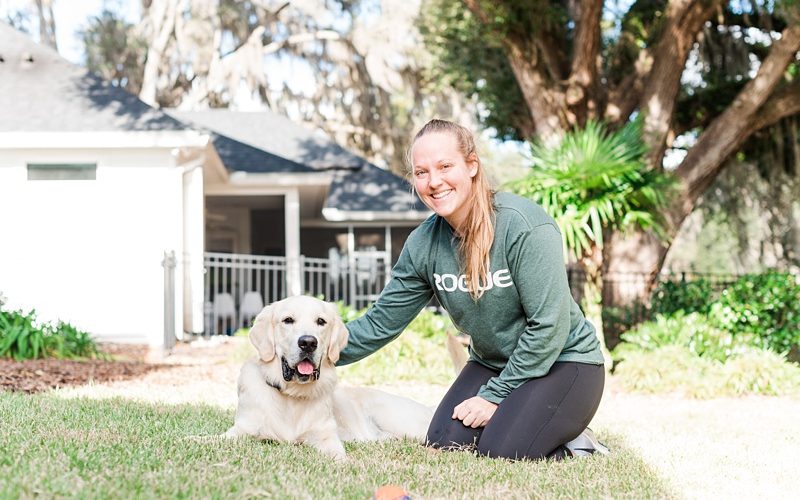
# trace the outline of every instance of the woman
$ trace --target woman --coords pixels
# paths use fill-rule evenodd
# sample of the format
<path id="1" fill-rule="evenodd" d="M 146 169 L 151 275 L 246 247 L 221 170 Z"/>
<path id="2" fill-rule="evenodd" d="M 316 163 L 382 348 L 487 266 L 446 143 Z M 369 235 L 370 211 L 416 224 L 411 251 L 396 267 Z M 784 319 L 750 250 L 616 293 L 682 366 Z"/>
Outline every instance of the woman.
<path id="1" fill-rule="evenodd" d="M 471 337 L 470 359 L 438 407 L 428 431 L 428 445 L 439 448 L 458 448 L 475 445 L 480 453 L 494 457 L 539 459 L 569 455 L 564 444 L 580 435 L 594 415 L 602 395 L 604 380 L 603 357 L 592 325 L 585 318 L 570 295 L 563 258 L 561 234 L 554 220 L 532 201 L 506 193 L 493 193 L 477 155 L 473 135 L 466 129 L 449 121 L 431 120 L 416 134 L 409 153 L 414 189 L 434 214 L 410 234 L 384 291 L 366 315 L 347 324 L 350 338 L 338 364 L 348 364 L 367 356 L 398 336 L 435 294 L 457 328 Z"/>

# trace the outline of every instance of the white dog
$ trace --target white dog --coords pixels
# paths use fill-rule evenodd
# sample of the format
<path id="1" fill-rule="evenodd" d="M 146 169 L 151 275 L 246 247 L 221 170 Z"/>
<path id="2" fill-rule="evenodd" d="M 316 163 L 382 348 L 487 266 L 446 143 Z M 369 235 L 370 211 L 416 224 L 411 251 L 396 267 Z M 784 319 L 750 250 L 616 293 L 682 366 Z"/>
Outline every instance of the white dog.
<path id="1" fill-rule="evenodd" d="M 405 398 L 368 388 L 338 387 L 334 364 L 347 341 L 348 332 L 333 305 L 308 296 L 296 296 L 268 305 L 256 318 L 250 333 L 250 340 L 258 352 L 258 358 L 253 358 L 243 365 L 238 382 L 238 405 L 233 426 L 225 433 L 226 437 L 249 436 L 286 442 L 306 443 L 337 459 L 346 457 L 342 441 L 359 441 L 380 440 L 392 437 L 406 437 L 424 441 L 434 409 Z"/>

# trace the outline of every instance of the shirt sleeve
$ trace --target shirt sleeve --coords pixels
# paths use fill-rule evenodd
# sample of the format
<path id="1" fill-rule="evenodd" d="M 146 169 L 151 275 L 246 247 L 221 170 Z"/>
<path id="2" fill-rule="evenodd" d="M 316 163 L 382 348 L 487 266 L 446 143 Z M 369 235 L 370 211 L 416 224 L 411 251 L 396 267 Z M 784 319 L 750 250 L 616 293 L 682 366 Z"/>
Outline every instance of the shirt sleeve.
<path id="1" fill-rule="evenodd" d="M 414 264 L 407 246 L 405 246 L 392 272 L 391 279 L 375 303 L 364 316 L 350 322 L 346 325 L 349 333 L 348 343 L 341 353 L 337 365 L 346 365 L 357 361 L 373 353 L 397 337 L 431 299 L 433 292 L 428 280 L 421 275 Z"/>
<path id="2" fill-rule="evenodd" d="M 487 400 L 498 404 L 514 390 L 528 380 L 547 374 L 567 342 L 570 325 L 570 295 L 564 262 L 562 237 L 553 224 L 543 224 L 521 233 L 509 248 L 508 261 L 526 319 L 527 325 L 505 367 L 498 376 L 492 378 L 481 387 L 477 395 Z"/>

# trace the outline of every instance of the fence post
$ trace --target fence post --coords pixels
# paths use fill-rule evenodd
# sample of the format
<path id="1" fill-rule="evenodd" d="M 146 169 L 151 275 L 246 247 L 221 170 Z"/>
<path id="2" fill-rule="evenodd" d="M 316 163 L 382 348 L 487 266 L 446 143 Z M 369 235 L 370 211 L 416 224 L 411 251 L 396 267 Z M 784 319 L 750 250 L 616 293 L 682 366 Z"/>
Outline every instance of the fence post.
<path id="1" fill-rule="evenodd" d="M 176 259 L 174 250 L 169 252 L 164 252 L 164 258 L 162 262 L 162 266 L 164 270 L 164 320 L 163 343 L 163 349 L 165 352 L 172 348 L 176 343 L 175 324 L 175 275 Z"/>

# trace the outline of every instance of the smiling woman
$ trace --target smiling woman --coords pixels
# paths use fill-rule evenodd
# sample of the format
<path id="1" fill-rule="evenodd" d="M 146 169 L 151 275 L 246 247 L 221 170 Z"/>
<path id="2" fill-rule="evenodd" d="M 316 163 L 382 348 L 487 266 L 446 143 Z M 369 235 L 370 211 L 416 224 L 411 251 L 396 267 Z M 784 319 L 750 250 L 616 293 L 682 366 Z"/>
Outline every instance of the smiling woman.
<path id="1" fill-rule="evenodd" d="M 350 340 L 340 356 L 340 364 L 352 363 L 372 353 L 399 335 L 434 294 L 460 331 L 471 336 L 470 359 L 438 407 L 427 433 L 427 444 L 440 449 L 476 447 L 481 454 L 493 457 L 539 459 L 547 457 L 559 458 L 592 451 L 606 451 L 586 428 L 598 408 L 604 385 L 603 359 L 593 326 L 586 320 L 570 294 L 563 257 L 561 233 L 554 220 L 532 201 L 507 193 L 495 193 L 489 186 L 471 132 L 457 124 L 442 120 L 431 120 L 415 135 L 408 157 L 415 191 L 434 213 L 409 236 L 386 288 L 366 315 L 347 324 Z"/>

